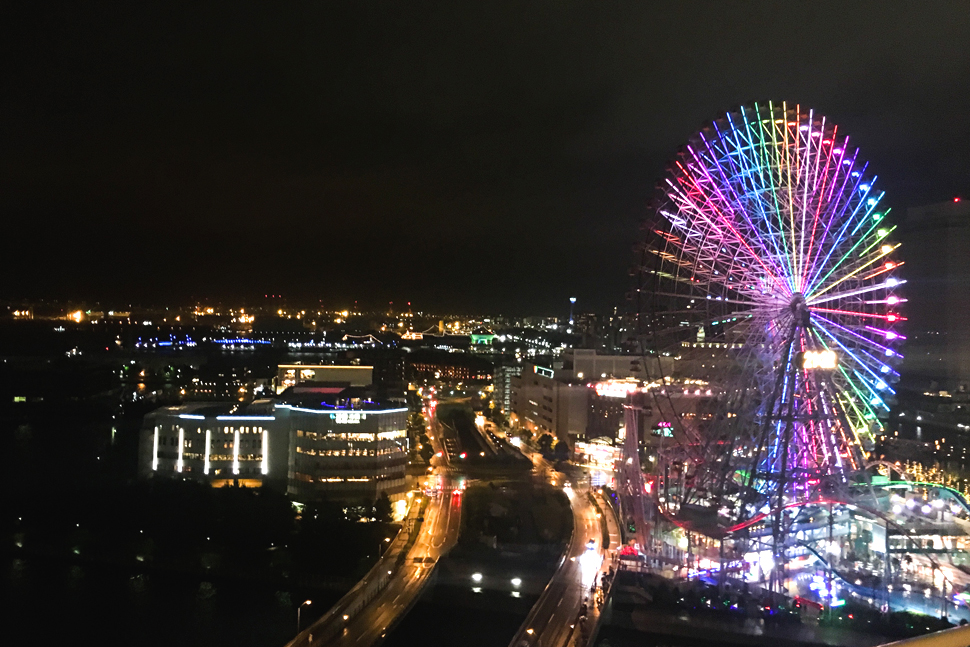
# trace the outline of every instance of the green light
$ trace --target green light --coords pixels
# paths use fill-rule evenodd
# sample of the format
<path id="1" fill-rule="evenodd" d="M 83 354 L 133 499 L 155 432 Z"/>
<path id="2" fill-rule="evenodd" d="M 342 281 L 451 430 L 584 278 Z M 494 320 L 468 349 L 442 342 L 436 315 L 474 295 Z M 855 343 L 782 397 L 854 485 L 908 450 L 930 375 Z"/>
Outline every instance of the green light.
<path id="1" fill-rule="evenodd" d="M 889 231 L 886 229 L 882 228 L 877 231 L 878 238 L 882 238 L 888 235 Z"/>
<path id="2" fill-rule="evenodd" d="M 882 214 L 878 213 L 873 213 L 872 217 L 874 221 L 878 222 L 883 218 Z"/>

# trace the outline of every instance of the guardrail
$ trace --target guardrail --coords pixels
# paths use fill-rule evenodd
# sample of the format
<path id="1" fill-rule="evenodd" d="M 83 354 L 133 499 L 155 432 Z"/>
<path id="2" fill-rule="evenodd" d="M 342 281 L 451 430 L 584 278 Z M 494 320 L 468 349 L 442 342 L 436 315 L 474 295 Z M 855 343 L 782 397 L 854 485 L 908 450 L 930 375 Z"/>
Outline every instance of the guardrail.
<path id="1" fill-rule="evenodd" d="M 565 563 L 575 535 L 577 525 L 582 521 L 574 514 L 574 521 L 569 538 L 566 542 L 561 555 L 560 564 L 556 571 L 549 580 L 536 602 L 530 610 L 526 618 L 509 643 L 510 647 L 518 647 L 524 642 L 528 642 L 531 637 L 530 631 L 542 602 L 549 594 L 550 588 Z"/>
<path id="2" fill-rule="evenodd" d="M 604 585 L 601 590 L 602 602 L 593 622 L 585 625 L 580 633 L 581 638 L 575 641 L 576 647 L 589 646 L 594 644 L 603 619 L 604 612 L 608 605 L 616 570 L 615 557 L 611 564 L 614 568 L 614 577 L 604 579 Z M 607 514 L 599 504 L 594 495 L 590 491 L 590 496 L 600 514 L 601 527 L 604 537 L 604 554 L 609 545 L 609 535 Z M 616 523 L 618 532 L 620 531 L 619 519 L 610 501 L 605 496 L 603 502 Z"/>
<path id="3" fill-rule="evenodd" d="M 610 541 L 606 515 L 591 491 L 586 494 L 590 503 L 597 512 L 600 523 L 601 531 L 601 546 L 604 551 L 608 550 L 610 546 Z"/>
<path id="4" fill-rule="evenodd" d="M 424 499 L 414 512 L 414 520 L 408 533 L 402 527 L 388 548 L 371 569 L 326 613 L 309 627 L 301 632 L 285 646 L 294 647 L 303 644 L 325 644 L 343 629 L 344 624 L 379 594 L 389 583 L 393 573 L 402 563 L 401 555 L 406 555 L 421 530 L 421 523 L 416 520 L 422 516 L 428 502 Z M 412 514 L 409 510 L 409 520 Z"/>

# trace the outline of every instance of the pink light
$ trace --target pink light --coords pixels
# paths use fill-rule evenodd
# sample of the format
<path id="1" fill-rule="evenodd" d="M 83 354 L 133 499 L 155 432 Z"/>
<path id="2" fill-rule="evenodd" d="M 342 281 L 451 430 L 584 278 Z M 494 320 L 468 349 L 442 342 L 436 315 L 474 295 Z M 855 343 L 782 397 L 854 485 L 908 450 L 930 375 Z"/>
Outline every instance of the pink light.
<path id="1" fill-rule="evenodd" d="M 884 319 L 890 322 L 900 321 L 906 319 L 896 314 L 881 315 L 877 314 L 836 309 L 816 308 L 812 308 L 813 311 L 840 314 L 854 315 L 856 316 L 874 318 Z"/>

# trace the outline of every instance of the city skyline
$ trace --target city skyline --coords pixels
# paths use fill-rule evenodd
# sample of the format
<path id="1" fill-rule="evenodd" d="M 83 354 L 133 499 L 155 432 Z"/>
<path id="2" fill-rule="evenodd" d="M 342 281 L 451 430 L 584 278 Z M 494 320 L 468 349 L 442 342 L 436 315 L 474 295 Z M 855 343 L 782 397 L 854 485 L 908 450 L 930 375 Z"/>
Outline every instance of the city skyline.
<path id="1" fill-rule="evenodd" d="M 211 3 L 16 3 L 0 8 L 4 80 L 0 92 L 0 215 L 7 241 L 0 297 L 0 426 L 8 459 L 3 524 L 5 606 L 12 643 L 225 647 L 495 647 L 636 647 L 642 645 L 884 645 L 970 642 L 970 152 L 970 1 L 829 0 L 783 5 L 771 0 L 607 4 L 554 1 L 471 3 L 217 2 Z"/>

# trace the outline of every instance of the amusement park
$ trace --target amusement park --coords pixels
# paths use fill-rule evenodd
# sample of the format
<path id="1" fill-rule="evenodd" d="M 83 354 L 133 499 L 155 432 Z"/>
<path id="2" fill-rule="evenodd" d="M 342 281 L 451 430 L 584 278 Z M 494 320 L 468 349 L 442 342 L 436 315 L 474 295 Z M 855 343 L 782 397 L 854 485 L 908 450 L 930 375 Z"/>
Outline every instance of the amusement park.
<path id="1" fill-rule="evenodd" d="M 799 607 L 825 619 L 847 610 L 878 615 L 905 612 L 947 619 L 953 624 L 970 622 L 970 506 L 959 489 L 924 479 L 881 451 L 894 410 L 906 335 L 906 284 L 896 231 L 876 175 L 846 133 L 823 115 L 799 105 L 766 103 L 739 108 L 706 125 L 679 150 L 658 187 L 638 246 L 632 298 L 636 305 L 638 344 L 653 379 L 615 385 L 625 399 L 622 449 L 617 459 L 616 502 L 628 541 L 619 554 L 621 569 L 657 573 L 676 580 L 699 580 L 722 591 L 756 591 L 777 611 Z"/>

